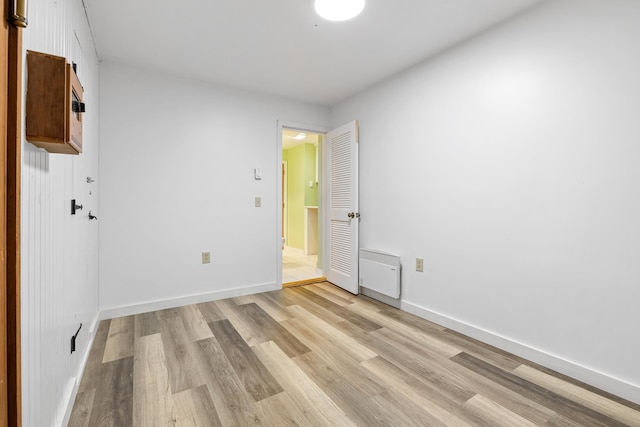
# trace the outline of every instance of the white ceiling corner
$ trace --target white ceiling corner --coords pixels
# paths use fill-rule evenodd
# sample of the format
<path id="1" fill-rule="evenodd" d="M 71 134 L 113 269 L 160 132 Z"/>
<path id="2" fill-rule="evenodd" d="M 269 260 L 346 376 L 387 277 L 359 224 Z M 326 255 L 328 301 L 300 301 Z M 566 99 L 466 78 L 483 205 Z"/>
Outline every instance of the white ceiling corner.
<path id="1" fill-rule="evenodd" d="M 542 0 L 369 0 L 362 14 L 353 20 L 342 22 L 325 21 L 315 15 L 311 0 L 131 0 L 85 0 L 101 60 L 119 62 L 181 76 L 275 95 L 321 105 L 332 105 L 451 46 L 524 11 Z"/>

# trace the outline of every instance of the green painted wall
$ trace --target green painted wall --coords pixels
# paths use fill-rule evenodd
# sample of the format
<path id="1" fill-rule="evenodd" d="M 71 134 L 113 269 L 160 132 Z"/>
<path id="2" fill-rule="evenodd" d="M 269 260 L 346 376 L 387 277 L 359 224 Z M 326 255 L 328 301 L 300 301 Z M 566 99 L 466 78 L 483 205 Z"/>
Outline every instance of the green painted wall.
<path id="1" fill-rule="evenodd" d="M 287 245 L 300 249 L 304 249 L 304 206 L 318 206 L 318 186 L 315 181 L 316 155 L 315 145 L 311 144 L 303 144 L 287 150 L 283 150 L 283 160 L 287 160 L 287 181 L 288 189 L 287 222 L 285 226 L 287 229 Z M 311 181 L 313 187 L 308 187 Z"/>
<path id="2" fill-rule="evenodd" d="M 314 145 L 310 144 L 304 144 L 305 150 L 304 156 L 305 168 L 304 172 L 305 180 L 305 206 L 318 206 L 318 186 L 316 183 L 316 149 Z M 310 183 L 312 183 L 313 187 L 309 187 Z"/>
<path id="3" fill-rule="evenodd" d="M 287 220 L 287 245 L 301 249 L 303 248 L 304 238 L 303 230 L 304 222 L 304 214 L 303 210 L 305 193 L 304 188 L 304 146 L 302 145 L 284 151 L 287 151 L 288 169 L 287 183 L 288 187 Z"/>

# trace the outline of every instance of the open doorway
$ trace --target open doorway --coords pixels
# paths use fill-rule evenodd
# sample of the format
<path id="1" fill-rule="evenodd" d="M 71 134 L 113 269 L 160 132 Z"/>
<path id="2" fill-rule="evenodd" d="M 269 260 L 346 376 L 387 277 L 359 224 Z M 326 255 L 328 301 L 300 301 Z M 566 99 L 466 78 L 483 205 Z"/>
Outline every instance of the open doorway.
<path id="1" fill-rule="evenodd" d="M 282 242 L 282 279 L 283 287 L 312 283 L 325 280 L 322 271 L 320 205 L 321 207 L 320 150 L 323 134 L 284 128 L 282 132 Z"/>

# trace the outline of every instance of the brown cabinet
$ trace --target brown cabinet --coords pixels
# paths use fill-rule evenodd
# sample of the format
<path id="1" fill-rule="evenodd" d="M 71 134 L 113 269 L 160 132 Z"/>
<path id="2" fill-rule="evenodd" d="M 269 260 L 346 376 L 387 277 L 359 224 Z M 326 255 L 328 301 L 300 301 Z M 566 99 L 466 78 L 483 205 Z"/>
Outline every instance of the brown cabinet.
<path id="1" fill-rule="evenodd" d="M 27 83 L 26 106 L 26 137 L 27 141 L 52 153 L 78 154 L 82 152 L 82 115 L 84 111 L 83 94 L 83 89 L 71 65 L 62 57 L 27 50 Z"/>

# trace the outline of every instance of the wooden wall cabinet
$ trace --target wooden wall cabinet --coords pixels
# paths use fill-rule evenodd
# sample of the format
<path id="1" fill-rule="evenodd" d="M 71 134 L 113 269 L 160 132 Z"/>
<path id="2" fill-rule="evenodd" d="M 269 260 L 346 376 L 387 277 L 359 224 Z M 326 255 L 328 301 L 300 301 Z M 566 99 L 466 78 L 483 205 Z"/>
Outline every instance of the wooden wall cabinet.
<path id="1" fill-rule="evenodd" d="M 83 89 L 71 65 L 62 57 L 27 50 L 26 137 L 27 141 L 52 153 L 77 154 L 82 153 L 82 115 L 84 111 L 83 94 Z"/>

